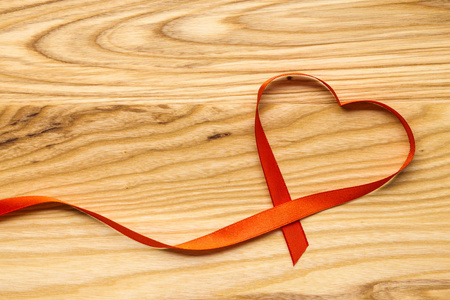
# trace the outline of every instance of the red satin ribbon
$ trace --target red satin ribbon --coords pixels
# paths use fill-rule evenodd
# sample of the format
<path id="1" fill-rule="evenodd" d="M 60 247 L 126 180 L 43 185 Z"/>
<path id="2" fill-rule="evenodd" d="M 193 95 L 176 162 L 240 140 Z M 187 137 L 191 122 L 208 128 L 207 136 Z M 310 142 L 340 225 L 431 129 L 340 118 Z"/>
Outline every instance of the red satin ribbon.
<path id="1" fill-rule="evenodd" d="M 154 247 L 187 250 L 209 250 L 228 246 L 248 240 L 276 229 L 281 228 L 288 246 L 294 265 L 309 245 L 299 220 L 321 211 L 353 200 L 369 193 L 385 184 L 407 166 L 411 161 L 415 152 L 415 141 L 411 128 L 403 117 L 392 108 L 382 103 L 370 100 L 341 102 L 332 88 L 324 81 L 311 75 L 299 73 L 288 73 L 272 77 L 262 84 L 258 92 L 255 120 L 255 136 L 261 163 L 274 207 L 261 212 L 211 233 L 184 243 L 173 246 L 155 240 L 140 234 L 95 212 L 51 197 L 41 196 L 26 196 L 9 198 L 0 200 L 0 216 L 23 208 L 42 203 L 62 203 L 73 207 L 95 218 L 130 238 L 146 245 Z M 375 104 L 389 111 L 397 117 L 406 131 L 410 145 L 410 149 L 406 159 L 401 167 L 394 173 L 386 177 L 370 183 L 318 193 L 292 200 L 288 191 L 284 180 L 262 127 L 258 111 L 259 103 L 263 92 L 269 83 L 280 77 L 296 75 L 304 76 L 316 79 L 329 89 L 340 106 L 358 102 Z"/>

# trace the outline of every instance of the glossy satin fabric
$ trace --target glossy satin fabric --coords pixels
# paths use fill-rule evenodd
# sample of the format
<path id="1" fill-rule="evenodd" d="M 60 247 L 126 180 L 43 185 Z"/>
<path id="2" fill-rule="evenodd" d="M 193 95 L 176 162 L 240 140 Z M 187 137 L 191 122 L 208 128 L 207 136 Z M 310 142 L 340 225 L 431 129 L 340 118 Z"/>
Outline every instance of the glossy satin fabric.
<path id="1" fill-rule="evenodd" d="M 41 196 L 26 196 L 9 198 L 0 200 L 0 216 L 19 209 L 42 203 L 54 202 L 69 205 L 97 219 L 132 239 L 149 246 L 153 247 L 192 250 L 206 250 L 224 247 L 239 243 L 277 229 L 281 228 L 290 252 L 294 265 L 307 248 L 308 244 L 305 234 L 299 220 L 321 211 L 350 201 L 367 194 L 382 186 L 396 175 L 410 163 L 415 153 L 415 140 L 411 129 L 407 122 L 397 111 L 382 103 L 368 100 L 358 101 L 341 102 L 332 88 L 324 81 L 311 75 L 300 73 L 288 73 L 272 77 L 262 84 L 258 92 L 255 119 L 255 136 L 261 163 L 274 207 L 256 214 L 206 235 L 177 245 L 169 245 L 155 240 L 140 234 L 95 212 L 51 197 Z M 282 175 L 262 127 L 258 109 L 262 94 L 269 83 L 282 76 L 305 76 L 317 80 L 330 90 L 340 106 L 358 102 L 375 104 L 387 110 L 397 117 L 403 126 L 407 134 L 410 146 L 409 152 L 402 166 L 394 173 L 384 178 L 366 184 L 333 190 L 317 193 L 292 200 L 289 193 Z"/>

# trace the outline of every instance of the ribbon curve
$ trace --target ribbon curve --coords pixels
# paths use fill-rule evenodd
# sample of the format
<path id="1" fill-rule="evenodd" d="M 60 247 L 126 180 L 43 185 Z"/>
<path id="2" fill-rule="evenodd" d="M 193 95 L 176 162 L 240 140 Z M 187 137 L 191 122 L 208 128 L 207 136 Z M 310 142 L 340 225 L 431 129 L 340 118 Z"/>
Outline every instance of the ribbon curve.
<path id="1" fill-rule="evenodd" d="M 41 196 L 20 196 L 0 200 L 0 216 L 27 207 L 43 203 L 59 203 L 71 206 L 93 217 L 128 237 L 143 244 L 153 247 L 186 250 L 207 250 L 220 248 L 236 244 L 256 237 L 271 231 L 281 228 L 283 232 L 294 266 L 309 245 L 300 222 L 301 219 L 321 211 L 353 200 L 369 193 L 385 184 L 402 170 L 412 161 L 415 151 L 415 140 L 411 129 L 407 122 L 397 111 L 385 104 L 370 100 L 360 100 L 341 102 L 333 89 L 324 81 L 314 76 L 302 73 L 286 73 L 272 77 L 263 83 L 258 92 L 255 119 L 255 138 L 262 167 L 274 207 L 268 209 L 198 238 L 176 245 L 169 245 L 147 237 L 93 211 L 51 197 Z M 397 117 L 403 126 L 407 134 L 410 147 L 409 152 L 402 166 L 394 173 L 376 181 L 360 185 L 317 193 L 292 200 L 289 193 L 282 175 L 263 129 L 258 110 L 259 104 L 265 88 L 274 80 L 286 76 L 305 76 L 316 80 L 323 84 L 333 95 L 340 106 L 358 102 L 375 104 L 385 109 Z"/>

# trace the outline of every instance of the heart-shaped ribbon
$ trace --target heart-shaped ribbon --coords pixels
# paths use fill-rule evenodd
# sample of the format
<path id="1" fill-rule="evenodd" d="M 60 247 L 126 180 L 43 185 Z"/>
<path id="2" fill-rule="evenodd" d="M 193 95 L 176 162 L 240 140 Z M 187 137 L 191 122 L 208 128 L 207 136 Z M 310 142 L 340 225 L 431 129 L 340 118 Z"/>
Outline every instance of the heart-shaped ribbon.
<path id="1" fill-rule="evenodd" d="M 385 184 L 407 166 L 413 158 L 415 151 L 415 140 L 411 129 L 407 122 L 397 111 L 383 103 L 369 100 L 341 102 L 332 88 L 324 81 L 311 75 L 300 73 L 286 73 L 271 78 L 264 82 L 258 91 L 255 121 L 255 136 L 260 160 L 274 207 L 256 214 L 206 235 L 175 246 L 162 243 L 138 233 L 120 224 L 97 213 L 86 209 L 51 197 L 41 196 L 25 196 L 9 198 L 0 200 L 0 216 L 23 208 L 42 203 L 62 203 L 73 207 L 95 218 L 130 238 L 146 245 L 154 247 L 187 250 L 209 250 L 228 246 L 248 240 L 276 229 L 281 228 L 290 252 L 294 265 L 309 245 L 299 220 L 321 211 L 353 200 L 369 193 Z M 309 77 L 319 81 L 333 94 L 338 104 L 342 106 L 352 103 L 362 102 L 375 104 L 387 110 L 396 116 L 403 126 L 407 134 L 410 146 L 409 152 L 406 159 L 400 168 L 394 173 L 384 178 L 366 184 L 317 193 L 292 200 L 289 193 L 282 175 L 263 129 L 258 110 L 259 104 L 263 93 L 268 84 L 279 77 L 296 75 Z"/>

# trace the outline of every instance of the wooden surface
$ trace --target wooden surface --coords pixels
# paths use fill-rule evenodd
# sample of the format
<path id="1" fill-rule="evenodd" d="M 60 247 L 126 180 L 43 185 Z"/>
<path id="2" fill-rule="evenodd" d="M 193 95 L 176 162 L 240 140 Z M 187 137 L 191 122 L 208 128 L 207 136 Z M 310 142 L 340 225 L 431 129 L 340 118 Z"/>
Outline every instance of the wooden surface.
<path id="1" fill-rule="evenodd" d="M 49 195 L 92 209 L 163 242 L 177 243 L 205 234 L 272 206 L 257 156 L 253 132 L 254 107 L 257 88 L 266 79 L 279 73 L 297 71 L 316 75 L 332 85 L 343 100 L 372 99 L 391 105 L 408 120 L 417 138 L 417 154 L 412 164 L 389 184 L 365 197 L 307 218 L 302 221 L 311 246 L 294 268 L 280 230 L 231 248 L 199 254 L 152 249 L 128 239 L 79 212 L 63 206 L 45 205 L 0 217 L 0 299 L 420 299 L 450 299 L 450 224 L 449 220 L 450 104 L 450 7 L 448 1 L 122 1 L 80 1 L 11 0 L 0 2 L 0 166 L 1 198 L 19 195 Z M 296 77 L 274 83 L 265 95 L 261 109 L 263 122 L 292 197 L 373 181 L 391 173 L 400 166 L 408 150 L 406 136 L 397 120 L 382 110 L 363 105 L 346 110 L 339 108 L 325 89 L 314 82 Z"/>

